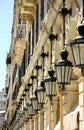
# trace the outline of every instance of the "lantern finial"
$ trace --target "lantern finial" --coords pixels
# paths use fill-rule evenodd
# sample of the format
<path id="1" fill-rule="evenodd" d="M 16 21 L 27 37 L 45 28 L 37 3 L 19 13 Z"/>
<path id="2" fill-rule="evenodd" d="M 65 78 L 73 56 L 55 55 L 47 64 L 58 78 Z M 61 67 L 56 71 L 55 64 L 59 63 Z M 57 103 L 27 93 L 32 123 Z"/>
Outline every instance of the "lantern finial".
<path id="1" fill-rule="evenodd" d="M 60 57 L 61 55 L 62 60 L 67 60 L 68 54 L 68 50 L 67 52 L 65 48 L 64 51 L 63 49 L 60 53 Z"/>

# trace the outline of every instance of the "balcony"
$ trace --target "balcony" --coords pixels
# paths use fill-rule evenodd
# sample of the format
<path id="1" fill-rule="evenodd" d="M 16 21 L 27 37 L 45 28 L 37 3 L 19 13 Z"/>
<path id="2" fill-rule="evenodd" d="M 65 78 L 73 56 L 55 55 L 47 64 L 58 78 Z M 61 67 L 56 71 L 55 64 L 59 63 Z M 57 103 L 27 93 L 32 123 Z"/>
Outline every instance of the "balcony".
<path id="1" fill-rule="evenodd" d="M 30 22 L 32 22 L 33 19 L 35 14 L 35 9 L 32 8 L 32 11 L 28 10 L 25 11 L 23 7 L 22 6 L 20 14 L 20 18 L 26 20 Z"/>
<path id="2" fill-rule="evenodd" d="M 35 8 L 36 8 L 36 4 L 38 3 L 38 0 L 22 0 L 22 5 L 25 10 L 28 10 L 30 7 Z"/>
<path id="3" fill-rule="evenodd" d="M 24 53 L 24 51 L 26 47 L 26 24 L 21 24 L 23 25 L 18 25 L 16 26 L 16 30 L 15 43 L 13 52 L 13 56 L 14 62 L 20 65 L 21 65 Z"/>
<path id="4" fill-rule="evenodd" d="M 23 24 L 18 24 L 16 27 L 16 39 L 25 39 L 26 37 L 26 23 L 25 20 Z"/>
<path id="5" fill-rule="evenodd" d="M 17 41 L 15 45 L 14 54 L 14 59 L 15 63 L 16 63 L 20 65 L 21 65 L 24 53 L 25 48 L 26 46 L 26 42 L 22 41 L 17 42 L 19 41 Z"/>
<path id="6" fill-rule="evenodd" d="M 24 19 L 30 21 L 28 22 L 32 22 L 33 19 L 35 15 L 36 11 L 36 6 L 38 2 L 38 0 L 22 0 L 22 6 L 20 14 L 21 19 Z"/>

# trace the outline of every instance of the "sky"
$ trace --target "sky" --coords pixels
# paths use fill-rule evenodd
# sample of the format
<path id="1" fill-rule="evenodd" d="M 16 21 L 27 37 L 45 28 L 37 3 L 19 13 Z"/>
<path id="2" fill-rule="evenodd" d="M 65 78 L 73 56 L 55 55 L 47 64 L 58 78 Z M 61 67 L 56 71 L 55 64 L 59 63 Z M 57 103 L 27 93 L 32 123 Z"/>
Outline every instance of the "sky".
<path id="1" fill-rule="evenodd" d="M 11 39 L 11 33 L 13 21 L 13 10 L 14 0 L 0 0 L 0 91 L 5 87 L 6 73 L 6 61 L 7 53 L 8 53 L 10 49 Z"/>

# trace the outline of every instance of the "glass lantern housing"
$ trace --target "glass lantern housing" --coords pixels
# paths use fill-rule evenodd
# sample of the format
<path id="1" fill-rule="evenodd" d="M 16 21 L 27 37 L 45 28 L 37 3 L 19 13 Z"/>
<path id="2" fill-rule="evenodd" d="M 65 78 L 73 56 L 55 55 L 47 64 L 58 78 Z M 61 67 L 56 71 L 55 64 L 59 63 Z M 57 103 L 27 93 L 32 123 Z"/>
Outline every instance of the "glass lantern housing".
<path id="1" fill-rule="evenodd" d="M 72 61 L 71 63 L 68 59 L 67 61 L 68 52 L 65 50 L 63 50 L 60 54 L 62 59 L 56 63 L 56 68 L 57 76 L 57 80 L 58 84 L 62 85 L 63 88 L 61 89 L 64 89 L 64 85 L 67 84 L 71 83 L 70 82 L 72 71 L 72 66 L 73 68 Z"/>
<path id="2" fill-rule="evenodd" d="M 81 68 L 83 68 L 84 66 L 84 24 L 80 24 L 78 27 L 78 31 L 80 36 L 76 37 L 75 39 L 70 42 L 72 53 L 74 61 L 75 66 Z"/>
<path id="3" fill-rule="evenodd" d="M 27 106 L 28 106 L 29 115 L 32 116 L 35 114 L 33 109 L 32 102 L 30 101 Z"/>
<path id="4" fill-rule="evenodd" d="M 49 76 L 44 79 L 45 85 L 47 96 L 55 96 L 56 94 L 56 78 L 52 75 L 54 75 L 54 71 L 52 69 L 48 71 Z"/>
<path id="5" fill-rule="evenodd" d="M 28 107 L 26 107 L 25 110 L 25 121 L 27 121 L 32 118 L 31 117 L 29 114 Z"/>
<path id="6" fill-rule="evenodd" d="M 26 116 L 28 108 L 26 106 L 24 109 L 25 113 L 24 114 L 24 121 L 25 123 L 28 119 L 28 117 Z"/>
<path id="7" fill-rule="evenodd" d="M 46 95 L 45 87 L 43 79 L 41 82 L 41 86 L 39 87 L 38 87 L 37 91 L 37 95 L 38 101 L 40 104 L 44 104 L 45 103 Z"/>
<path id="8" fill-rule="evenodd" d="M 32 106 L 33 106 L 33 110 L 37 111 L 38 109 L 38 100 L 36 96 L 35 96 L 31 98 Z"/>

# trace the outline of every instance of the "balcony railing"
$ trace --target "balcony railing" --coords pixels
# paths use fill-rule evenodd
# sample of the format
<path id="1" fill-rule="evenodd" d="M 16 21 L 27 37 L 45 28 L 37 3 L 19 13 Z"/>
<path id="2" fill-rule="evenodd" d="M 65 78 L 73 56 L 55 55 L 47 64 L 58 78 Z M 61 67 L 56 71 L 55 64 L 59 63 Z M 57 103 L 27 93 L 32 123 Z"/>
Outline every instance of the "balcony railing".
<path id="1" fill-rule="evenodd" d="M 13 54 L 14 62 L 20 65 L 21 65 L 23 56 L 24 55 L 24 51 L 26 47 L 26 39 L 27 41 L 26 34 L 26 23 L 24 24 L 19 25 L 16 27 L 16 31 L 15 42 L 13 50 L 14 49 L 13 53 L 14 52 Z"/>
<path id="2" fill-rule="evenodd" d="M 18 25 L 16 28 L 16 38 L 25 38 L 26 36 L 26 24 L 22 24 L 24 25 Z"/>

